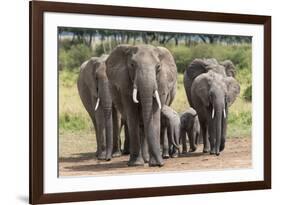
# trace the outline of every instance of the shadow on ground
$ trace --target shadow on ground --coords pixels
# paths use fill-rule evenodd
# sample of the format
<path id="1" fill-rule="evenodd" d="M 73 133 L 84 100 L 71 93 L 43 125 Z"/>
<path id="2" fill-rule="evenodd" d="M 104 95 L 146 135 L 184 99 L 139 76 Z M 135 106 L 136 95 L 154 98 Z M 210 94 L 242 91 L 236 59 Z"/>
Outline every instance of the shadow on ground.
<path id="1" fill-rule="evenodd" d="M 114 162 L 108 161 L 110 162 L 103 162 L 96 164 L 79 165 L 75 166 L 69 166 L 64 168 L 73 171 L 77 171 L 81 172 L 86 171 L 86 172 L 93 171 L 93 172 L 98 171 L 105 171 L 109 170 L 116 169 L 128 168 L 127 163 L 127 161 L 122 161 Z"/>
<path id="2" fill-rule="evenodd" d="M 61 157 L 59 158 L 59 162 L 80 162 L 89 160 L 96 159 L 96 155 L 95 152 L 89 152 L 85 153 L 77 153 L 73 154 L 69 157 Z"/>

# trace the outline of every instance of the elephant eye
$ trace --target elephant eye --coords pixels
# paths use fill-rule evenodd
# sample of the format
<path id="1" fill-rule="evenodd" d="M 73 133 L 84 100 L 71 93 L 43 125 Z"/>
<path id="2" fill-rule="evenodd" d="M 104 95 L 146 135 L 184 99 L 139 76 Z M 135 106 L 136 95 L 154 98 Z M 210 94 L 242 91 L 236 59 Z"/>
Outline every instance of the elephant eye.
<path id="1" fill-rule="evenodd" d="M 130 62 L 130 67 L 135 68 L 136 68 L 136 63 L 133 61 Z"/>

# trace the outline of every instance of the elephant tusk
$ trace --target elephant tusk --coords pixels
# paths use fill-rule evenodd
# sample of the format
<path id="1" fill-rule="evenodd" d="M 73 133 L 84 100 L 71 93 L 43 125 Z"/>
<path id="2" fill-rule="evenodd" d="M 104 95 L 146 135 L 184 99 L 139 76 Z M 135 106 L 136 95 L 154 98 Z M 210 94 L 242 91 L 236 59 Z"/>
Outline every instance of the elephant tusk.
<path id="1" fill-rule="evenodd" d="M 133 100 L 135 103 L 139 103 L 139 101 L 137 99 L 137 90 L 135 87 L 133 90 Z"/>
<path id="2" fill-rule="evenodd" d="M 212 120 L 214 118 L 215 112 L 214 107 L 212 110 Z"/>
<path id="3" fill-rule="evenodd" d="M 224 118 L 226 118 L 226 114 L 225 107 L 223 110 Z"/>
<path id="4" fill-rule="evenodd" d="M 100 100 L 100 98 L 98 98 L 96 103 L 95 110 L 95 112 L 98 108 Z"/>
<path id="5" fill-rule="evenodd" d="M 157 90 L 155 90 L 155 94 L 154 92 L 156 99 L 157 103 L 160 110 L 161 110 L 161 103 L 159 95 Z"/>

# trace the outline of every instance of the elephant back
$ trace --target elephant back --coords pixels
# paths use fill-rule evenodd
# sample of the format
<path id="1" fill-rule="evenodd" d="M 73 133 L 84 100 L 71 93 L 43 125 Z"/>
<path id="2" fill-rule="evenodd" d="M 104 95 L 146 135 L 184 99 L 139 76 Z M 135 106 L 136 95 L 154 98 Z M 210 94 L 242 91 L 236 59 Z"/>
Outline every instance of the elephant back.
<path id="1" fill-rule="evenodd" d="M 222 62 L 222 64 L 220 63 L 215 59 L 213 58 L 209 58 L 211 59 L 194 59 L 186 69 L 184 73 L 184 84 L 188 100 L 190 105 L 193 106 L 193 105 L 191 97 L 191 87 L 194 80 L 200 75 L 207 72 L 212 71 L 221 75 L 226 78 L 226 69 L 229 68 L 229 74 L 233 72 L 232 68 L 234 68 L 234 66 L 230 60 Z"/>

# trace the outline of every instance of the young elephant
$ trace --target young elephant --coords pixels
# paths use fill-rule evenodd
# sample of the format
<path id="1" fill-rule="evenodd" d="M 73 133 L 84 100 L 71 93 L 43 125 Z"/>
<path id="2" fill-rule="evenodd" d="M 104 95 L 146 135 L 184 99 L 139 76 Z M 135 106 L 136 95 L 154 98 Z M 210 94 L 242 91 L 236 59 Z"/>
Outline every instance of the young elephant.
<path id="1" fill-rule="evenodd" d="M 121 124 L 121 120 L 120 115 L 117 111 L 113 105 L 111 96 L 108 85 L 108 81 L 105 71 L 106 70 L 105 61 L 108 56 L 104 55 L 99 58 L 94 57 L 83 63 L 80 68 L 80 73 L 78 79 L 77 85 L 80 97 L 82 102 L 84 106 L 91 118 L 96 132 L 97 150 L 96 154 L 98 159 L 110 160 L 112 156 L 120 156 L 120 142 L 119 133 Z"/>
<path id="2" fill-rule="evenodd" d="M 180 130 L 180 135 L 182 142 L 182 153 L 187 153 L 187 148 L 186 137 L 186 133 L 188 136 L 190 147 L 189 152 L 193 152 L 196 151 L 199 139 L 200 133 L 200 125 L 197 113 L 194 109 L 190 107 L 190 108 L 183 113 L 180 118 L 181 123 Z"/>
<path id="3" fill-rule="evenodd" d="M 180 127 L 180 118 L 177 112 L 176 112 L 170 107 L 166 105 L 164 105 L 161 111 L 161 142 L 163 149 L 162 154 L 163 158 L 169 158 L 169 156 L 173 157 L 171 158 L 178 157 L 179 151 L 179 147 Z"/>

